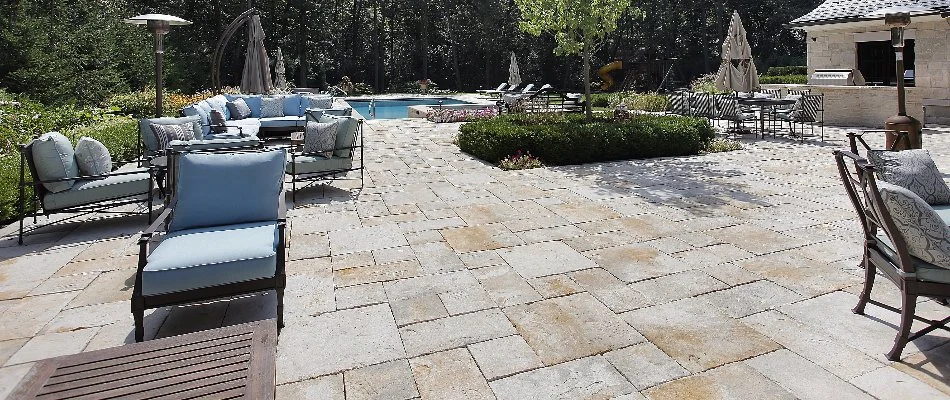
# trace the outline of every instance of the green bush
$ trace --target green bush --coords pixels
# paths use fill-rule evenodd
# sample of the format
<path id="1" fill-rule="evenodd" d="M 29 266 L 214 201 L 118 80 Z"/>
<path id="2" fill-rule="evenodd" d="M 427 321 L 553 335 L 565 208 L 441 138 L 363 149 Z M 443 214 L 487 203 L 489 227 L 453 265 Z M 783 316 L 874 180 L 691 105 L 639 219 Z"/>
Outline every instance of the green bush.
<path id="1" fill-rule="evenodd" d="M 615 106 L 617 104 L 618 94 L 610 93 L 595 93 L 591 95 L 591 106 L 594 107 L 606 108 Z"/>
<path id="2" fill-rule="evenodd" d="M 767 76 L 773 76 L 796 75 L 807 75 L 807 66 L 775 66 L 769 68 L 764 75 Z"/>
<path id="3" fill-rule="evenodd" d="M 109 99 L 103 102 L 103 107 L 108 109 L 115 113 L 132 116 L 138 118 L 150 118 L 154 116 L 155 110 L 155 88 L 147 88 L 140 91 L 112 95 Z M 176 92 L 163 92 L 163 116 L 175 117 L 179 115 L 182 108 L 214 96 L 210 89 L 193 94 L 184 94 Z M 224 92 L 229 93 L 235 92 L 234 88 L 225 88 Z"/>
<path id="4" fill-rule="evenodd" d="M 807 84 L 808 79 L 808 75 L 781 75 L 779 76 L 760 76 L 759 78 L 760 84 Z"/>
<path id="5" fill-rule="evenodd" d="M 458 139 L 459 149 L 491 163 L 496 164 L 506 157 L 519 151 L 531 153 L 547 165 L 567 165 L 603 161 L 698 154 L 714 137 L 715 131 L 705 119 L 675 116 L 641 115 L 622 121 L 615 121 L 604 115 L 595 116 L 591 121 L 586 121 L 583 115 L 573 114 L 506 114 L 490 120 L 469 123 L 461 125 Z"/>
<path id="6" fill-rule="evenodd" d="M 630 110 L 639 110 L 653 112 L 659 112 L 666 111 L 669 107 L 668 97 L 664 95 L 653 92 L 654 93 L 644 93 L 628 92 L 620 95 L 616 104 L 612 104 L 614 107 L 622 102 Z"/>

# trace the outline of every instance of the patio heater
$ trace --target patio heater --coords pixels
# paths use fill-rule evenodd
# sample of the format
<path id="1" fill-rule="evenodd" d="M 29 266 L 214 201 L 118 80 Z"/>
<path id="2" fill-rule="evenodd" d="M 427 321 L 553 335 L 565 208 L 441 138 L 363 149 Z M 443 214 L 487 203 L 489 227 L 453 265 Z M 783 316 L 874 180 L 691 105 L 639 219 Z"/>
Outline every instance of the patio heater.
<path id="1" fill-rule="evenodd" d="M 879 18 L 883 15 L 885 24 L 890 28 L 891 38 L 891 43 L 895 51 L 897 90 L 898 113 L 884 121 L 884 126 L 887 131 L 886 138 L 886 148 L 897 150 L 918 149 L 922 147 L 921 122 L 906 113 L 904 69 L 904 38 L 905 28 L 911 23 L 911 13 L 924 13 L 930 10 L 919 7 L 891 7 L 878 10 L 867 16 L 873 18 Z M 907 135 L 905 140 L 899 140 L 903 134 Z"/>
<path id="2" fill-rule="evenodd" d="M 163 113 L 163 55 L 164 51 L 163 40 L 163 36 L 168 33 L 171 25 L 188 25 L 192 22 L 174 16 L 159 14 L 145 14 L 123 20 L 126 23 L 137 25 L 146 25 L 147 29 L 154 34 L 155 39 L 154 43 L 155 63 L 155 86 L 156 90 L 155 111 L 155 117 L 161 117 Z"/>

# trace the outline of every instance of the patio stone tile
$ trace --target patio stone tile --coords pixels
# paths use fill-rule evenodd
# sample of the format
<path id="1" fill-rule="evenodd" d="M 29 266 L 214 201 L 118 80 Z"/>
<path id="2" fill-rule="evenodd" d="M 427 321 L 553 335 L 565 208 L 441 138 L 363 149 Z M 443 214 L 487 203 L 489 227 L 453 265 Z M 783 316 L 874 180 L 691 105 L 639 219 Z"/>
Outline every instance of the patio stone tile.
<path id="1" fill-rule="evenodd" d="M 549 209 L 572 223 L 577 223 L 595 221 L 618 218 L 622 215 L 606 207 L 594 204 L 586 203 L 578 203 L 568 202 L 570 203 L 557 204 L 548 206 Z"/>
<path id="2" fill-rule="evenodd" d="M 580 293 L 568 296 L 549 299 L 530 304 L 509 307 L 504 309 L 505 313 L 515 326 L 519 333 L 539 356 L 547 366 L 616 349 L 645 341 L 641 335 L 589 294 Z"/>
<path id="3" fill-rule="evenodd" d="M 800 247 L 808 243 L 802 240 L 785 235 L 766 229 L 744 224 L 713 230 L 704 232 L 726 243 L 729 243 L 749 252 L 757 254 L 764 254 L 796 247 Z"/>
<path id="4" fill-rule="evenodd" d="M 544 399 L 605 399 L 637 391 L 603 356 L 593 356 L 535 370 L 494 381 L 489 383 L 499 400 Z"/>
<path id="5" fill-rule="evenodd" d="M 19 383 L 31 370 L 33 366 L 33 363 L 28 363 L 26 364 L 20 364 L 8 367 L 0 368 L 0 397 L 4 398 L 8 398 Z"/>
<path id="6" fill-rule="evenodd" d="M 568 276 L 582 287 L 585 291 L 592 292 L 603 290 L 619 289 L 627 285 L 624 282 L 618 279 L 613 275 L 602 268 L 592 268 L 588 269 L 567 273 Z"/>
<path id="7" fill-rule="evenodd" d="M 521 232 L 549 228 L 562 227 L 572 225 L 569 221 L 532 202 L 530 203 L 544 210 L 537 212 L 533 210 L 527 210 L 521 209 L 522 214 L 527 218 L 505 221 L 504 225 L 509 228 L 512 232 Z M 541 213 L 547 213 L 552 215 L 544 215 Z"/>
<path id="8" fill-rule="evenodd" d="M 331 231 L 339 230 L 361 228 L 360 216 L 352 212 L 332 212 L 291 219 L 290 227 L 293 234 L 297 237 L 313 234 L 324 234 Z M 359 203 L 358 209 L 364 208 L 364 203 Z"/>
<path id="9" fill-rule="evenodd" d="M 458 219 L 457 223 L 464 225 L 464 223 L 452 209 L 440 209 L 438 210 L 424 210 L 422 211 L 428 220 L 435 220 L 456 218 Z M 432 229 L 438 229 L 436 228 L 429 228 Z"/>
<path id="10" fill-rule="evenodd" d="M 335 254 L 330 257 L 330 264 L 333 271 L 356 267 L 375 265 L 373 254 L 370 250 L 365 252 L 351 253 L 339 255 Z"/>
<path id="11" fill-rule="evenodd" d="M 67 307 L 71 308 L 97 304 L 108 303 L 119 301 L 127 301 L 130 299 L 134 284 L 136 271 L 131 269 L 119 270 L 101 273 L 86 287 L 74 297 Z"/>
<path id="12" fill-rule="evenodd" d="M 83 247 L 79 247 L 32 254 L 0 261 L 0 300 L 22 298 L 50 277 L 58 270 L 65 265 L 81 251 Z"/>
<path id="13" fill-rule="evenodd" d="M 660 349 L 693 373 L 699 372 L 775 350 L 781 346 L 748 326 L 716 311 L 714 307 L 707 302 L 691 298 L 656 306 L 637 310 L 623 314 L 623 318 Z"/>
<path id="14" fill-rule="evenodd" d="M 890 365 L 892 367 L 925 383 L 944 393 L 945 395 L 950 396 L 950 362 L 950 343 L 940 347 L 918 353 L 913 354 L 907 357 L 900 363 L 894 363 Z"/>
<path id="15" fill-rule="evenodd" d="M 333 255 L 375 250 L 408 245 L 408 243 L 398 228 L 392 224 L 383 224 L 376 226 L 330 232 L 329 237 L 330 248 Z"/>
<path id="16" fill-rule="evenodd" d="M 421 213 L 421 211 L 417 205 L 413 204 L 404 204 L 400 205 L 393 205 L 388 207 L 391 214 Z"/>
<path id="17" fill-rule="evenodd" d="M 82 290 L 98 276 L 98 273 L 83 274 L 57 277 L 51 277 L 38 286 L 29 293 L 31 296 L 71 291 Z"/>
<path id="18" fill-rule="evenodd" d="M 900 315 L 871 305 L 866 308 L 866 316 L 852 314 L 850 310 L 857 302 L 857 297 L 848 293 L 838 291 L 796 303 L 779 307 L 778 311 L 787 315 L 817 331 L 832 335 L 838 338 L 847 338 L 847 344 L 880 361 L 885 361 L 884 353 L 890 350 L 893 344 Z M 938 329 L 907 344 L 903 352 L 904 355 L 918 351 L 927 350 L 950 342 L 950 333 Z M 828 315 L 836 315 L 830 319 Z"/>
<path id="19" fill-rule="evenodd" d="M 131 238 L 125 237 L 121 238 L 100 240 L 93 243 L 76 256 L 73 260 L 79 261 L 97 259 L 106 259 L 139 252 L 136 245 L 138 237 Z"/>
<path id="20" fill-rule="evenodd" d="M 545 228 L 523 231 L 516 233 L 519 237 L 527 243 L 533 243 L 558 240 L 588 235 L 584 231 L 572 225 L 566 225 L 557 227 Z"/>
<path id="21" fill-rule="evenodd" d="M 805 257 L 800 249 L 774 253 L 767 255 L 736 262 L 738 266 L 755 273 L 782 286 L 792 290 L 806 297 L 813 297 L 864 282 L 861 277 L 848 274 L 842 274 L 840 270 L 825 261 L 817 261 Z"/>
<path id="22" fill-rule="evenodd" d="M 394 300 L 389 303 L 392 309 L 397 326 L 402 326 L 419 322 L 432 320 L 449 316 L 448 312 L 437 294 L 433 293 L 407 299 Z"/>
<path id="23" fill-rule="evenodd" d="M 480 268 L 489 266 L 506 265 L 505 261 L 501 257 L 495 250 L 487 250 L 485 251 L 464 253 L 459 255 L 459 257 L 465 266 L 471 269 L 476 268 Z"/>
<path id="24" fill-rule="evenodd" d="M 444 241 L 444 239 L 439 231 L 435 230 L 430 230 L 426 231 L 422 231 L 406 233 L 405 236 L 410 245 L 415 245 L 429 243 L 440 242 Z"/>
<path id="25" fill-rule="evenodd" d="M 635 309 L 666 303 L 700 294 L 727 288 L 728 286 L 701 271 L 692 270 L 637 282 L 616 289 L 603 290 L 592 292 L 596 297 L 613 311 L 619 313 Z"/>
<path id="26" fill-rule="evenodd" d="M 455 271 L 466 268 L 465 266 L 453 249 L 449 245 L 444 242 L 438 242 L 411 246 L 423 269 L 426 273 L 435 273 Z"/>
<path id="27" fill-rule="evenodd" d="M 524 244 L 524 241 L 519 238 L 509 230 L 502 224 L 488 224 L 484 225 L 443 229 L 440 231 L 450 246 L 458 253 L 497 249 Z"/>
<path id="28" fill-rule="evenodd" d="M 694 267 L 678 259 L 662 253 L 655 248 L 644 244 L 631 244 L 621 246 L 611 247 L 584 253 L 598 265 L 625 282 L 633 282 L 679 272 L 690 270 Z"/>
<path id="29" fill-rule="evenodd" d="M 331 259 L 328 257 L 322 257 L 320 258 L 307 259 L 299 260 L 287 261 L 285 268 L 287 275 L 308 274 L 323 274 L 329 276 L 331 269 Z"/>
<path id="30" fill-rule="evenodd" d="M 432 293 L 438 294 L 462 291 L 467 288 L 480 288 L 478 281 L 469 270 L 461 270 L 447 273 L 415 277 L 386 282 L 383 284 L 388 298 L 391 301 L 410 298 Z"/>
<path id="31" fill-rule="evenodd" d="M 361 308 L 337 311 L 313 317 L 298 324 L 288 325 L 283 328 L 278 346 L 277 359 L 277 383 L 281 384 L 330 374 L 405 357 L 406 354 L 399 336 L 390 308 L 386 305 L 376 305 Z M 314 355 L 319 355 L 319 362 L 314 362 Z"/>
<path id="32" fill-rule="evenodd" d="M 107 325 L 98 328 L 96 335 L 90 340 L 83 351 L 90 351 L 119 346 L 134 343 L 134 326 L 130 312 L 127 320 L 120 321 Z M 144 341 L 155 339 L 159 330 L 170 311 L 166 308 L 146 310 L 144 319 L 145 327 Z"/>
<path id="33" fill-rule="evenodd" d="M 41 332 L 45 333 L 66 332 L 84 328 L 88 328 L 108 325 L 120 321 L 127 321 L 131 325 L 132 320 L 131 316 L 129 300 L 110 303 L 66 309 L 58 312 L 45 326 Z"/>
<path id="34" fill-rule="evenodd" d="M 797 399 L 794 395 L 749 366 L 739 363 L 735 363 L 683 378 L 648 389 L 643 392 L 650 400 L 676 400 L 688 398 L 701 399 L 733 399 L 737 400 L 784 399 Z"/>
<path id="35" fill-rule="evenodd" d="M 883 367 L 876 370 L 855 378 L 850 382 L 854 385 L 878 399 L 884 400 L 915 399 L 944 399 L 950 397 L 944 393 L 892 367 Z"/>
<path id="36" fill-rule="evenodd" d="M 61 332 L 44 334 L 33 337 L 8 359 L 5 365 L 11 365 L 37 361 L 43 359 L 73 354 L 81 352 L 86 345 L 97 332 L 98 328 L 90 328 L 65 332 Z"/>
<path id="37" fill-rule="evenodd" d="M 541 300 L 542 298 L 526 281 L 511 268 L 506 265 L 496 265 L 472 270 L 472 272 L 486 290 L 489 295 L 499 307 L 525 303 Z"/>
<path id="38" fill-rule="evenodd" d="M 404 233 L 410 233 L 433 230 L 434 231 L 442 229 L 464 226 L 466 225 L 464 220 L 454 215 L 455 213 L 451 210 L 445 209 L 447 210 L 440 210 L 426 211 L 425 214 L 428 219 L 424 220 L 397 223 L 397 225 Z M 453 217 L 435 219 L 428 214 L 433 213 L 437 211 L 444 213 L 452 213 Z"/>
<path id="39" fill-rule="evenodd" d="M 704 266 L 701 270 L 707 274 L 725 283 L 730 286 L 735 286 L 744 284 L 763 279 L 763 277 L 746 269 L 740 267 L 732 263 L 724 263 L 720 264 Z"/>
<path id="40" fill-rule="evenodd" d="M 161 326 L 156 335 L 157 338 L 163 338 L 201 331 L 220 327 L 224 319 L 229 304 L 229 300 L 219 300 L 213 302 L 180 306 L 170 307 L 170 311 Z M 148 323 L 152 321 L 144 321 Z"/>
<path id="41" fill-rule="evenodd" d="M 545 242 L 500 250 L 498 254 L 516 271 L 525 278 L 532 278 L 596 267 L 595 263 L 561 242 Z"/>
<path id="42" fill-rule="evenodd" d="M 858 350 L 836 340 L 830 336 L 777 311 L 768 311 L 743 318 L 742 322 L 752 327 L 783 346 L 817 364 L 826 370 L 844 379 L 849 380 L 885 365 Z"/>
<path id="43" fill-rule="evenodd" d="M 314 234 L 310 235 L 294 235 L 292 239 L 289 243 L 287 260 L 291 261 L 303 259 L 309 259 L 330 256 L 330 250 L 328 237 L 321 234 Z"/>
<path id="44" fill-rule="evenodd" d="M 862 248 L 860 244 L 860 237 L 856 236 L 852 242 L 836 239 L 831 240 L 806 246 L 801 249 L 806 257 L 823 262 L 828 262 L 851 258 L 861 255 Z"/>
<path id="45" fill-rule="evenodd" d="M 731 244 L 721 244 L 689 250 L 675 254 L 675 258 L 683 262 L 700 267 L 735 261 L 749 258 L 754 256 L 754 255 Z"/>
<path id="46" fill-rule="evenodd" d="M 486 378 L 491 380 L 544 366 L 541 361 L 531 348 L 527 344 L 523 338 L 518 335 L 514 335 L 469 345 L 468 348 Z"/>
<path id="47" fill-rule="evenodd" d="M 408 360 L 397 360 L 380 364 L 360 368 L 344 372 L 345 389 L 347 399 L 352 400 L 407 400 L 419 396 L 414 382 Z"/>
<path id="48" fill-rule="evenodd" d="M 410 359 L 409 363 L 421 397 L 428 400 L 453 400 L 457 399 L 476 400 L 494 400 L 495 396 L 480 372 L 472 357 L 466 349 L 460 348 Z"/>
<path id="49" fill-rule="evenodd" d="M 334 400 L 344 400 L 344 396 L 345 392 L 343 374 L 336 374 L 290 383 L 278 385 L 276 388 L 275 399 L 282 400 L 309 399 Z"/>
<path id="50" fill-rule="evenodd" d="M 439 200 L 438 196 L 430 189 L 424 185 L 405 185 L 401 191 L 383 193 L 382 197 L 386 204 L 390 206 L 405 204 L 409 204 L 424 203 Z"/>
<path id="51" fill-rule="evenodd" d="M 418 261 L 412 260 L 386 264 L 357 267 L 333 271 L 334 279 L 334 283 L 336 287 L 342 287 L 369 283 L 390 281 L 420 275 L 422 271 Z"/>
<path id="52" fill-rule="evenodd" d="M 334 291 L 334 278 L 328 272 L 317 274 L 295 274 L 287 277 L 287 284 L 284 295 L 285 313 L 300 316 L 304 316 L 333 311 L 336 309 Z M 273 309 L 268 306 L 267 310 L 275 310 L 276 302 Z"/>
<path id="53" fill-rule="evenodd" d="M 728 315 L 734 318 L 740 318 L 782 305 L 805 299 L 798 294 L 766 280 L 761 280 L 747 284 L 738 286 L 724 290 L 707 294 L 699 297 L 707 300 Z"/>
<path id="54" fill-rule="evenodd" d="M 547 298 L 558 297 L 572 294 L 584 291 L 584 289 L 569 277 L 563 274 L 557 274 L 531 279 L 527 281 L 542 297 Z"/>
<path id="55" fill-rule="evenodd" d="M 633 236 L 622 231 L 613 231 L 601 233 L 593 234 L 578 237 L 568 238 L 561 241 L 579 252 L 586 252 L 588 251 L 627 244 L 637 241 Z"/>
<path id="56" fill-rule="evenodd" d="M 399 329 L 407 354 L 411 357 L 432 353 L 500 337 L 511 335 L 516 333 L 510 322 L 499 309 L 491 309 L 434 320 L 406 326 Z"/>
<path id="57" fill-rule="evenodd" d="M 496 204 L 475 205 L 464 207 L 455 208 L 454 211 L 460 217 L 470 226 L 517 220 L 525 217 L 520 211 L 506 204 L 502 203 Z"/>
<path id="58" fill-rule="evenodd" d="M 67 292 L 40 296 L 33 296 L 17 300 L 0 315 L 0 326 L 4 327 L 0 332 L 0 340 L 32 337 L 37 333 L 60 312 L 67 303 L 76 296 L 76 292 Z"/>
<path id="59" fill-rule="evenodd" d="M 647 342 L 605 353 L 604 357 L 625 377 L 640 391 L 653 386 L 691 374 L 686 369 L 651 343 Z"/>
<path id="60" fill-rule="evenodd" d="M 390 215 L 390 211 L 383 200 L 373 200 L 371 201 L 361 201 L 357 203 L 357 219 L 365 219 L 380 216 Z M 319 227 L 316 229 L 323 229 L 323 227 Z"/>
<path id="61" fill-rule="evenodd" d="M 749 359 L 742 362 L 768 378 L 774 381 L 800 399 L 805 400 L 813 400 L 827 399 L 831 393 L 837 399 L 865 399 L 869 400 L 873 398 L 850 384 L 789 350 L 784 349 Z"/>
<path id="62" fill-rule="evenodd" d="M 402 246 L 391 248 L 371 251 L 376 264 L 384 264 L 412 260 L 416 260 L 416 255 L 410 246 Z"/>
<path id="63" fill-rule="evenodd" d="M 338 310 L 382 303 L 387 301 L 386 293 L 383 287 L 382 283 L 371 283 L 367 284 L 344 287 L 335 289 L 333 292 L 335 296 L 335 303 Z"/>
<path id="64" fill-rule="evenodd" d="M 701 236 L 709 236 L 699 232 L 693 232 L 673 237 L 664 237 L 644 242 L 644 244 L 659 250 L 664 253 L 669 254 L 690 250 L 696 247 L 706 246 L 719 243 L 719 240 L 701 240 L 696 237 Z M 693 239 L 697 241 L 697 245 L 693 245 Z"/>
<path id="65" fill-rule="evenodd" d="M 20 349 L 23 345 L 27 343 L 30 339 L 26 338 L 22 338 L 18 339 L 14 339 L 10 340 L 0 341 L 0 366 L 6 364 L 7 360 Z"/>
<path id="66" fill-rule="evenodd" d="M 57 271 L 51 276 L 56 277 L 84 274 L 90 274 L 113 271 L 123 269 L 133 269 L 137 267 L 138 257 L 137 253 L 134 255 L 126 255 L 105 259 L 96 259 L 80 261 L 71 261 Z"/>

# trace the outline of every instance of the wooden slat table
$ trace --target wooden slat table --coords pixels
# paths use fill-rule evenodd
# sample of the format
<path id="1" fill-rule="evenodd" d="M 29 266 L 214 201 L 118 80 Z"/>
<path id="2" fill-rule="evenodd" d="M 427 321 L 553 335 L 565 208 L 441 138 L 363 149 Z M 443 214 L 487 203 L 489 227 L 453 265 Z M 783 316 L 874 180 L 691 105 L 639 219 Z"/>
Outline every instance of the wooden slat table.
<path id="1" fill-rule="evenodd" d="M 38 361 L 13 393 L 12 399 L 97 399 L 112 398 L 135 399 L 229 399 L 236 398 L 259 399 L 273 399 L 276 379 L 275 357 L 277 338 L 276 321 L 266 320 L 133 344 Z"/>

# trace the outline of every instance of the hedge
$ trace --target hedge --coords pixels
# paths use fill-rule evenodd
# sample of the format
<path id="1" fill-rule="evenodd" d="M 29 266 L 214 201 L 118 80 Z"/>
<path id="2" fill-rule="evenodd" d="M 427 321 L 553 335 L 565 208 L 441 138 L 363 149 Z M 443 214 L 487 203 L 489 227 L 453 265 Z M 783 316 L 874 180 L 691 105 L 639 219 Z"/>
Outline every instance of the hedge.
<path id="1" fill-rule="evenodd" d="M 714 128 L 705 119 L 679 116 L 640 115 L 628 120 L 615 121 L 605 115 L 596 116 L 589 122 L 580 114 L 506 114 L 493 119 L 462 124 L 458 137 L 458 143 L 461 150 L 485 161 L 496 164 L 505 157 L 521 151 L 531 153 L 547 165 L 565 165 L 614 160 L 693 155 L 698 154 L 715 136 Z"/>
<path id="2" fill-rule="evenodd" d="M 760 84 L 807 84 L 808 79 L 808 75 L 781 75 L 779 76 L 759 76 Z"/>
<path id="3" fill-rule="evenodd" d="M 775 66 L 770 68 L 762 75 L 769 76 L 774 76 L 797 75 L 807 75 L 807 66 Z"/>

